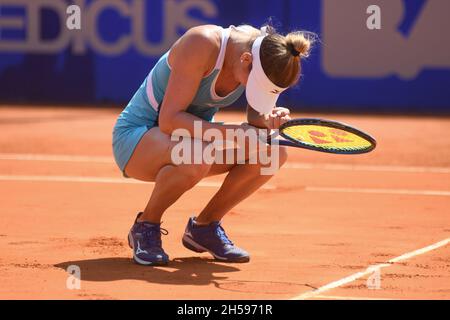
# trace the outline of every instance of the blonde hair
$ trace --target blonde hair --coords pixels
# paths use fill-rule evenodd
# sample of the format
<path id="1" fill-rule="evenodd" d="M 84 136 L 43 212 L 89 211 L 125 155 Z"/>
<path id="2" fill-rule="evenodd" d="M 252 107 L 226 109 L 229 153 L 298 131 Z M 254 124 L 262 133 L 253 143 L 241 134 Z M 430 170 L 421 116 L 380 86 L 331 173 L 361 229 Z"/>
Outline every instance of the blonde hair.
<path id="1" fill-rule="evenodd" d="M 280 87 L 287 88 L 295 85 L 299 80 L 301 72 L 300 63 L 302 58 L 307 58 L 310 54 L 312 46 L 315 40 L 315 36 L 311 33 L 299 31 L 295 31 L 285 35 L 274 33 L 269 35 L 262 41 L 260 54 L 262 66 L 266 74 L 273 83 Z"/>
<path id="2" fill-rule="evenodd" d="M 314 33 L 303 31 L 295 31 L 285 35 L 279 34 L 272 25 L 271 20 L 259 30 L 250 25 L 240 25 L 235 29 L 250 36 L 249 50 L 256 39 L 260 35 L 262 29 L 267 35 L 262 42 L 261 47 L 260 56 L 263 69 L 266 74 L 273 83 L 280 87 L 285 88 L 293 86 L 298 82 L 301 74 L 301 69 L 300 67 L 301 59 L 309 57 L 311 49 L 317 37 Z"/>

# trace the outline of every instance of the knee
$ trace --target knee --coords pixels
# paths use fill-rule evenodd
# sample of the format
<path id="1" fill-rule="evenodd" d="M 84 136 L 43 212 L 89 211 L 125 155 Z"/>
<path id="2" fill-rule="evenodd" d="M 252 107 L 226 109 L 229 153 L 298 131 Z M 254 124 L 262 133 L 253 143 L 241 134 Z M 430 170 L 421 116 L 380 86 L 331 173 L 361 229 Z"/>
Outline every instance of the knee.
<path id="1" fill-rule="evenodd" d="M 191 188 L 195 186 L 198 182 L 207 176 L 211 167 L 211 165 L 205 164 L 194 164 L 192 165 L 187 165 L 180 167 L 181 171 L 179 176 L 187 188 Z"/>

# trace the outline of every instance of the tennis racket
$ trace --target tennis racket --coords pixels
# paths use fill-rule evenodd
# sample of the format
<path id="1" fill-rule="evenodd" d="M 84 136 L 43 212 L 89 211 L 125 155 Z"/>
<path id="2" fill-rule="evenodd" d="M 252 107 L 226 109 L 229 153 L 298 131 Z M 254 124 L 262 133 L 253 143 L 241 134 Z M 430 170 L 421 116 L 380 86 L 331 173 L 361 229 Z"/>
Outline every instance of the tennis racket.
<path id="1" fill-rule="evenodd" d="M 268 140 L 268 144 L 274 144 L 274 142 L 280 145 L 302 148 L 312 150 L 329 153 L 340 154 L 358 154 L 367 153 L 375 149 L 376 145 L 376 140 L 368 134 L 360 130 L 345 124 L 334 121 L 319 119 L 305 118 L 303 119 L 294 119 L 287 122 L 280 126 L 279 130 L 270 136 Z M 278 135 L 285 139 L 278 139 L 274 140 Z"/>

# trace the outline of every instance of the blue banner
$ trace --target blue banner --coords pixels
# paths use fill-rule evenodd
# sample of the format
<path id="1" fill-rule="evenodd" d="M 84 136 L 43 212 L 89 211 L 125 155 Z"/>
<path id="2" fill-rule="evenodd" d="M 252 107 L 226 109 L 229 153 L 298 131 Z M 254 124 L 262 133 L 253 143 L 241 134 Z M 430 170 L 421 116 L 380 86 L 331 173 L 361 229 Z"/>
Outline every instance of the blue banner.
<path id="1" fill-rule="evenodd" d="M 282 33 L 300 29 L 315 32 L 320 38 L 311 57 L 302 63 L 303 76 L 299 85 L 283 94 L 280 104 L 294 108 L 325 111 L 450 113 L 450 43 L 447 38 L 450 31 L 450 0 L 197 0 L 0 0 L 0 101 L 31 103 L 113 103 L 126 104 L 160 56 L 189 28 L 200 24 L 237 25 L 245 23 L 260 27 L 270 18 Z M 75 18 L 78 12 L 80 16 L 79 27 Z"/>

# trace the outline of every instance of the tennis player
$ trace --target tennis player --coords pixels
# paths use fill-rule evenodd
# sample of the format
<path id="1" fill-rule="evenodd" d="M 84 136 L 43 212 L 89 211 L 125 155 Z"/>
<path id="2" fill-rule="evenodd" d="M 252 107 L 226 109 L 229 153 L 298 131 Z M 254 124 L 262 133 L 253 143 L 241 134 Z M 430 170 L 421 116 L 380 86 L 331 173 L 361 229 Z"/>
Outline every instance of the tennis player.
<path id="1" fill-rule="evenodd" d="M 202 130 L 215 129 L 225 134 L 227 129 L 249 129 L 247 124 L 238 125 L 214 123 L 213 116 L 221 108 L 232 105 L 245 91 L 247 100 L 247 121 L 252 127 L 274 129 L 290 119 L 288 109 L 275 106 L 280 93 L 296 84 L 300 76 L 300 60 L 308 55 L 312 40 L 306 33 L 292 32 L 285 36 L 277 33 L 272 27 L 256 28 L 247 25 L 225 28 L 213 25 L 204 25 L 190 29 L 162 56 L 119 117 L 113 131 L 113 149 L 116 162 L 125 176 L 144 181 L 154 181 L 155 185 L 145 210 L 137 215 L 128 237 L 135 262 L 144 265 L 166 265 L 170 259 L 162 247 L 161 234 L 167 234 L 167 230 L 161 228 L 161 219 L 165 211 L 181 196 L 205 177 L 228 173 L 222 185 L 203 210 L 196 216 L 189 219 L 182 241 L 185 247 L 196 252 L 208 252 L 219 260 L 229 262 L 247 262 L 251 258 L 247 252 L 233 244 L 221 225 L 222 218 L 234 207 L 261 187 L 272 177 L 260 174 L 261 164 L 240 163 L 186 164 L 177 165 L 172 161 L 171 152 L 177 142 L 171 141 L 171 133 L 177 129 L 186 129 L 194 138 L 194 121 L 202 121 Z M 287 160 L 286 149 L 279 147 L 279 166 Z M 212 141 L 202 141 L 203 149 Z"/>

